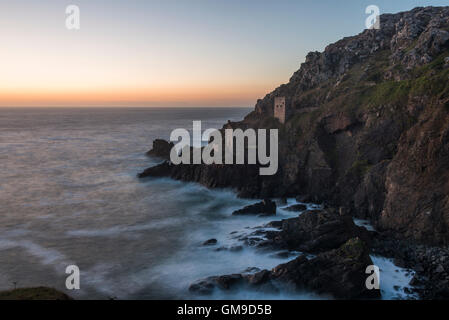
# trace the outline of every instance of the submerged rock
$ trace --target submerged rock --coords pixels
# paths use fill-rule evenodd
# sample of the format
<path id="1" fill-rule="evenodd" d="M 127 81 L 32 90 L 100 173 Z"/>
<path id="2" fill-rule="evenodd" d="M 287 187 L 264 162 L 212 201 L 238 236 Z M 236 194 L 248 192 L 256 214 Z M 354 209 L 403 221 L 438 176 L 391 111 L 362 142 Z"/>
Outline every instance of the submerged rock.
<path id="1" fill-rule="evenodd" d="M 52 288 L 44 287 L 38 287 L 34 288 L 22 288 L 6 291 L 0 292 L 0 300 L 71 300 L 73 299 L 64 293 Z"/>
<path id="2" fill-rule="evenodd" d="M 297 205 L 293 205 L 282 209 L 284 210 L 292 212 L 301 212 L 307 210 L 307 206 L 305 205 L 299 204 L 295 204 Z"/>
<path id="3" fill-rule="evenodd" d="M 296 200 L 297 201 L 303 203 L 312 203 L 314 201 L 313 197 L 312 197 L 308 195 L 299 195 L 295 198 Z"/>
<path id="4" fill-rule="evenodd" d="M 240 274 L 233 274 L 231 275 L 215 276 L 200 280 L 194 283 L 189 286 L 189 291 L 194 292 L 198 294 L 204 295 L 211 294 L 216 287 L 223 290 L 228 290 L 232 287 L 243 283 L 244 277 Z"/>
<path id="5" fill-rule="evenodd" d="M 218 239 L 210 239 L 208 240 L 204 242 L 203 241 L 203 246 L 207 246 L 216 245 L 218 241 L 216 240 Z"/>
<path id="6" fill-rule="evenodd" d="M 235 215 L 266 215 L 264 216 L 271 215 L 276 215 L 276 204 L 273 200 L 266 199 L 262 201 L 262 202 L 247 206 L 242 209 L 234 211 L 232 214 Z"/>

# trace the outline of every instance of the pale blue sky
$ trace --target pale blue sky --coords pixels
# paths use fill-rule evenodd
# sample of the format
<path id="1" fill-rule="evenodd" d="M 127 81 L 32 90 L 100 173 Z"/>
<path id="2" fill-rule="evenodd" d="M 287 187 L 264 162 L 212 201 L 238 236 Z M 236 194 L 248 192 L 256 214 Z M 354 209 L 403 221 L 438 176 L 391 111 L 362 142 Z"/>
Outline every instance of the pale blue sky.
<path id="1" fill-rule="evenodd" d="M 19 105 L 54 103 L 65 104 L 157 105 L 161 106 L 202 105 L 251 106 L 260 97 L 288 79 L 299 67 L 307 52 L 315 50 L 322 51 L 325 46 L 342 38 L 363 31 L 366 17 L 365 8 L 373 4 L 379 6 L 382 14 L 408 10 L 418 6 L 436 6 L 449 5 L 447 0 L 421 1 L 413 0 L 347 0 L 341 1 L 321 0 L 239 0 L 63 0 L 0 0 L 0 37 L 3 43 L 0 58 L 4 65 L 0 74 L 0 104 L 12 104 L 21 92 Z M 70 4 L 79 5 L 81 12 L 81 31 L 69 31 L 65 29 L 65 7 Z"/>

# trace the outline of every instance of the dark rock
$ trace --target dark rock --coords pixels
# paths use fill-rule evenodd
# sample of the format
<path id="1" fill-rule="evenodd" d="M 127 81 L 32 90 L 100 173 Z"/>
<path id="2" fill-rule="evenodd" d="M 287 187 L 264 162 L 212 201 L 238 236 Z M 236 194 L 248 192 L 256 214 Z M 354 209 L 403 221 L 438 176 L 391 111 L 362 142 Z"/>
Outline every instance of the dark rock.
<path id="1" fill-rule="evenodd" d="M 418 286 L 422 285 L 422 282 L 418 275 L 415 275 L 411 280 L 409 284 L 412 286 Z"/>
<path id="2" fill-rule="evenodd" d="M 291 262 L 275 267 L 272 272 L 271 278 L 291 284 L 300 289 L 308 289 L 321 294 L 330 294 L 339 299 L 356 299 L 379 298 L 380 294 L 379 290 L 368 290 L 365 285 L 366 275 L 365 271 L 368 266 L 373 264 L 366 246 L 360 239 L 356 238 L 350 240 L 337 249 L 319 254 L 316 258 L 309 260 L 303 256 L 301 256 Z"/>
<path id="3" fill-rule="evenodd" d="M 218 239 L 210 239 L 206 241 L 203 244 L 203 246 L 207 246 L 216 245 L 218 241 L 216 240 Z"/>
<path id="4" fill-rule="evenodd" d="M 297 205 L 293 205 L 286 208 L 283 208 L 284 210 L 294 212 L 301 212 L 307 210 L 307 206 L 300 204 L 295 204 Z"/>
<path id="5" fill-rule="evenodd" d="M 45 287 L 35 287 L 33 288 L 18 288 L 13 290 L 5 291 L 0 291 L 0 300 L 27 300 L 25 301 L 34 300 L 73 300 L 73 298 L 53 288 Z"/>
<path id="6" fill-rule="evenodd" d="M 296 197 L 296 201 L 303 203 L 311 203 L 313 202 L 313 198 L 311 196 L 307 195 L 299 195 Z"/>
<path id="7" fill-rule="evenodd" d="M 416 272 L 410 284 L 420 289 L 417 292 L 421 299 L 428 300 L 441 299 L 445 299 L 445 284 L 448 280 L 449 274 L 444 266 L 440 261 L 443 258 L 449 253 L 449 248 L 430 247 L 405 240 L 399 240 L 387 238 L 384 236 L 380 237 L 378 236 L 371 242 L 374 251 L 378 254 L 394 258 L 396 263 L 403 261 L 407 268 L 411 268 Z"/>
<path id="8" fill-rule="evenodd" d="M 338 299 L 363 299 L 380 298 L 380 290 L 368 290 L 365 285 L 366 277 L 366 267 L 373 264 L 366 246 L 360 239 L 356 238 L 348 241 L 339 248 L 321 254 L 310 260 L 303 255 L 290 262 L 275 267 L 272 271 L 264 270 L 251 274 L 212 277 L 196 282 L 190 286 L 190 290 L 200 293 L 211 293 L 214 288 L 219 288 L 223 290 L 227 290 L 244 285 L 252 287 L 256 289 L 263 288 L 274 292 L 278 288 L 274 285 L 274 281 L 286 284 L 297 290 L 310 290 L 319 294 L 329 294 Z"/>
<path id="9" fill-rule="evenodd" d="M 354 223 L 351 217 L 343 217 L 325 210 L 326 211 L 307 211 L 298 217 L 284 220 L 282 222 L 282 228 L 280 232 L 275 232 L 267 233 L 267 238 L 271 239 L 277 247 L 304 252 L 322 252 L 339 247 L 350 239 L 356 237 L 360 237 L 368 241 L 370 240 L 370 234 L 365 228 L 357 227 Z"/>
<path id="10" fill-rule="evenodd" d="M 262 202 L 247 206 L 242 209 L 233 212 L 232 214 L 235 215 L 275 215 L 276 213 L 276 203 L 271 200 L 267 199 L 266 199 L 262 201 Z"/>
<path id="11" fill-rule="evenodd" d="M 419 273 L 425 272 L 424 271 L 424 269 L 422 265 L 420 264 L 416 264 L 418 265 L 414 266 L 414 270 Z"/>
<path id="12" fill-rule="evenodd" d="M 244 270 L 243 274 L 253 274 L 263 270 L 259 269 L 261 268 L 253 267 L 248 267 L 248 268 Z"/>
<path id="13" fill-rule="evenodd" d="M 421 242 L 434 245 L 449 243 L 449 190 L 449 130 L 449 108 L 439 107 L 435 109 L 429 108 L 421 114 L 421 121 L 403 135 L 399 142 L 398 151 L 388 167 L 386 180 L 387 194 L 383 210 L 379 220 L 379 226 L 381 230 L 389 232 L 393 235 L 401 234 L 405 237 L 413 238 Z"/>
<path id="14" fill-rule="evenodd" d="M 153 167 L 151 167 L 147 169 L 138 175 L 139 178 L 154 177 L 166 177 L 170 173 L 172 166 L 168 161 L 166 161 L 162 163 Z"/>
<path id="15" fill-rule="evenodd" d="M 262 270 L 262 271 L 252 274 L 248 275 L 245 277 L 248 283 L 252 285 L 258 285 L 266 283 L 270 280 L 271 273 L 267 270 Z"/>
<path id="16" fill-rule="evenodd" d="M 445 271 L 444 267 L 442 265 L 438 265 L 436 269 L 435 268 L 435 273 L 439 274 L 440 273 L 444 273 Z"/>
<path id="17" fill-rule="evenodd" d="M 394 260 L 394 264 L 397 266 L 402 268 L 406 268 L 407 266 L 404 260 L 400 258 L 395 258 Z"/>
<path id="18" fill-rule="evenodd" d="M 166 160 L 170 160 L 170 153 L 172 149 L 174 146 L 174 144 L 170 142 L 170 143 L 164 140 L 160 139 L 157 139 L 153 141 L 153 148 L 149 151 L 147 153 L 148 156 L 152 156 L 162 158 Z"/>
<path id="19" fill-rule="evenodd" d="M 282 198 L 278 200 L 278 203 L 281 205 L 285 205 L 289 202 L 287 202 L 287 198 Z"/>
<path id="20" fill-rule="evenodd" d="M 227 275 L 211 277 L 198 281 L 194 283 L 189 286 L 189 291 L 194 292 L 198 294 L 204 295 L 211 294 L 216 287 L 223 290 L 229 290 L 233 286 L 235 286 L 239 284 L 243 284 L 243 276 L 240 274 L 234 274 L 232 275 Z"/>
<path id="21" fill-rule="evenodd" d="M 265 226 L 267 227 L 272 228 L 281 228 L 282 226 L 282 221 L 273 221 L 269 223 Z"/>
<path id="22" fill-rule="evenodd" d="M 287 251 L 282 251 L 277 253 L 273 256 L 280 258 L 287 258 L 291 256 L 292 255 L 291 252 Z"/>
<path id="23" fill-rule="evenodd" d="M 189 291 L 194 292 L 200 295 L 208 295 L 212 293 L 215 288 L 215 283 L 209 279 L 205 279 L 207 280 L 200 280 L 194 283 L 189 286 Z"/>
<path id="24" fill-rule="evenodd" d="M 220 247 L 214 250 L 217 251 L 223 251 L 238 252 L 243 250 L 243 246 L 238 245 L 236 246 L 224 247 Z"/>

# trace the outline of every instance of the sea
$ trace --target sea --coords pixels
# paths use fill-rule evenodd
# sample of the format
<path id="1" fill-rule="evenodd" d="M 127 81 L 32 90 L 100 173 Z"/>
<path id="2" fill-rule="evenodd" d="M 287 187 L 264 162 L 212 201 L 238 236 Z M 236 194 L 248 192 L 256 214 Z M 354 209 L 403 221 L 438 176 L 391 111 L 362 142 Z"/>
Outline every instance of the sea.
<path id="1" fill-rule="evenodd" d="M 233 211 L 258 200 L 240 199 L 232 189 L 208 189 L 198 184 L 175 181 L 167 178 L 142 180 L 137 178 L 138 173 L 162 160 L 145 156 L 156 138 L 168 139 L 173 129 L 182 128 L 192 131 L 192 121 L 201 121 L 203 129 L 220 128 L 229 120 L 238 121 L 250 112 L 251 108 L 0 108 L 0 291 L 23 287 L 47 286 L 56 288 L 78 299 L 331 299 L 311 292 L 294 292 L 287 289 L 274 292 L 252 289 L 242 289 L 227 291 L 216 290 L 209 296 L 200 296 L 189 291 L 190 284 L 206 277 L 272 268 L 295 257 L 243 245 L 240 238 L 262 229 L 267 222 L 293 217 L 298 214 L 279 209 L 276 217 L 250 217 L 232 216 Z M 405 291 L 414 272 L 395 266 L 391 260 L 381 257 L 373 257 L 373 261 L 380 266 L 383 299 L 414 299 Z M 80 271 L 80 290 L 67 290 L 67 266 L 77 266 Z M 218 241 L 215 246 L 203 246 L 204 241 L 212 238 Z M 288 199 L 288 204 L 296 203 L 295 199 Z"/>

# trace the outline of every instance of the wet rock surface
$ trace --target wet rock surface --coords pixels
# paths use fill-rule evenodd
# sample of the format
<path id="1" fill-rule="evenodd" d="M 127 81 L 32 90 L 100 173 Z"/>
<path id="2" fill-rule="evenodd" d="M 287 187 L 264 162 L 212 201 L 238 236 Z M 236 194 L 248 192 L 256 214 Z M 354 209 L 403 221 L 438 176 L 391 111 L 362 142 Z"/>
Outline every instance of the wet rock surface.
<path id="1" fill-rule="evenodd" d="M 299 290 L 310 290 L 318 294 L 331 295 L 336 298 L 343 299 L 357 299 L 380 298 L 380 290 L 368 290 L 365 285 L 366 276 L 365 271 L 367 266 L 372 264 L 367 248 L 362 240 L 355 238 L 349 240 L 337 249 L 325 252 L 310 260 L 303 255 L 285 264 L 280 265 L 271 270 L 264 270 L 249 274 L 237 274 L 212 277 L 195 282 L 190 286 L 189 290 L 198 294 L 211 294 L 215 289 L 228 290 L 239 288 L 243 286 L 266 290 L 277 291 L 279 286 L 285 286 Z"/>
<path id="2" fill-rule="evenodd" d="M 205 240 L 207 241 L 203 242 L 203 246 L 209 246 L 216 245 L 218 243 L 217 239 L 208 239 L 210 240 Z"/>
<path id="3" fill-rule="evenodd" d="M 169 161 L 164 161 L 164 162 L 158 165 L 148 168 L 139 174 L 138 175 L 139 178 L 156 177 L 164 177 L 168 176 L 173 166 Z"/>
<path id="4" fill-rule="evenodd" d="M 267 240 L 257 245 L 269 246 L 276 248 L 312 253 L 321 252 L 337 248 L 352 238 L 359 237 L 369 244 L 371 237 L 371 233 L 364 228 L 356 226 L 350 216 L 341 216 L 334 210 L 328 209 L 326 210 L 318 210 L 306 211 L 298 217 L 283 220 L 279 223 L 272 223 L 267 226 L 272 227 L 280 227 L 281 231 L 273 231 L 263 232 Z"/>
<path id="5" fill-rule="evenodd" d="M 294 212 L 301 212 L 307 210 L 307 206 L 302 204 L 298 204 L 283 208 L 283 210 Z"/>
<path id="6" fill-rule="evenodd" d="M 394 258 L 395 262 L 402 267 L 413 269 L 416 273 L 410 284 L 414 287 L 414 292 L 418 293 L 421 299 L 429 300 L 438 299 L 449 299 L 449 248 L 434 247 L 401 240 L 395 240 L 382 237 L 376 237 L 372 243 L 372 253 L 379 254 L 388 257 Z"/>
<path id="7" fill-rule="evenodd" d="M 263 216 L 276 215 L 276 203 L 273 201 L 269 199 L 265 199 L 265 200 L 259 203 L 252 205 L 247 206 L 241 209 L 237 210 L 232 213 L 232 215 L 261 215 Z"/>

